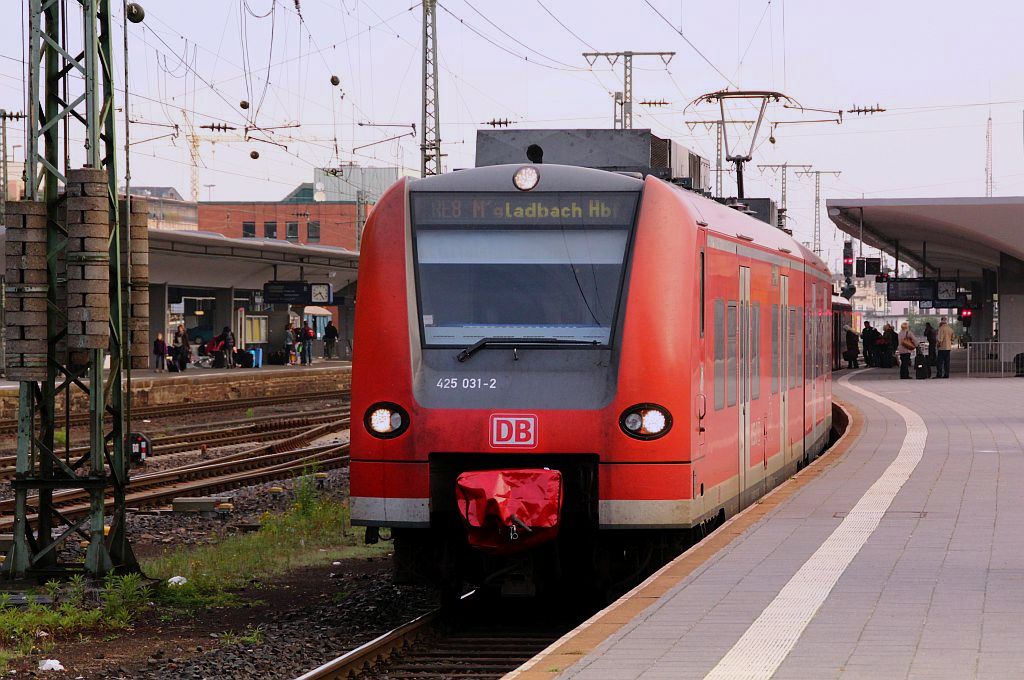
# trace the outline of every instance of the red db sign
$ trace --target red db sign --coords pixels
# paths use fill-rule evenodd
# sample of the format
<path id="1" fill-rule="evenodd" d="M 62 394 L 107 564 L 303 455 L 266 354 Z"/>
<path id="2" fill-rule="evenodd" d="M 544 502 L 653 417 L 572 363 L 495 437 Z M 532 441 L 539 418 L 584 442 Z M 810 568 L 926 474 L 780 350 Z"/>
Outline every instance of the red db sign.
<path id="1" fill-rule="evenodd" d="M 495 414 L 490 416 L 490 445 L 497 448 L 506 447 L 532 448 L 537 446 L 537 417 L 533 415 L 513 415 Z"/>

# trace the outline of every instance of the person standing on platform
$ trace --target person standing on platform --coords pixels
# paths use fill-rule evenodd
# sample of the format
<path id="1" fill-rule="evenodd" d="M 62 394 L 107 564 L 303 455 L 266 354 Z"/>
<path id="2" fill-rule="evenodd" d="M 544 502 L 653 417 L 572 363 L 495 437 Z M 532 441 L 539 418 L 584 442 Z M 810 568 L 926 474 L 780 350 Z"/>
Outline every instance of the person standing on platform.
<path id="1" fill-rule="evenodd" d="M 901 329 L 899 333 L 899 341 L 897 352 L 899 358 L 900 374 L 900 379 L 910 379 L 910 368 L 913 354 L 917 348 L 917 340 L 909 327 L 909 323 L 905 321 L 901 325 Z"/>
<path id="2" fill-rule="evenodd" d="M 948 323 L 947 317 L 943 316 L 940 320 L 939 328 L 936 334 L 937 340 L 936 378 L 949 378 L 950 362 L 951 352 L 953 340 L 953 332 L 952 328 Z"/>
<path id="3" fill-rule="evenodd" d="M 313 340 L 315 339 L 315 333 L 308 321 L 304 322 L 300 334 L 300 338 L 302 346 L 302 365 L 312 365 Z"/>
<path id="4" fill-rule="evenodd" d="M 896 332 L 891 324 L 885 324 L 882 337 L 884 341 L 880 348 L 880 353 L 885 354 L 882 358 L 882 366 L 888 368 L 892 368 L 892 359 L 897 350 L 898 342 L 898 337 Z"/>
<path id="5" fill-rule="evenodd" d="M 333 321 L 329 319 L 324 331 L 324 356 L 325 360 L 333 359 L 334 350 L 339 336 L 338 329 L 333 325 Z"/>
<path id="6" fill-rule="evenodd" d="M 225 326 L 223 332 L 224 337 L 225 367 L 228 368 L 234 368 L 235 366 L 234 354 L 236 345 L 236 339 L 235 335 L 230 327 Z"/>
<path id="7" fill-rule="evenodd" d="M 185 371 L 188 365 L 191 350 L 188 336 L 184 324 L 179 324 L 173 338 L 172 343 L 174 350 L 174 359 L 178 367 L 179 372 Z"/>
<path id="8" fill-rule="evenodd" d="M 856 332 L 851 326 L 845 326 L 845 332 L 846 348 L 845 357 L 847 361 L 847 366 L 850 370 L 859 368 L 858 358 L 859 348 L 859 338 Z"/>
<path id="9" fill-rule="evenodd" d="M 936 331 L 929 321 L 925 324 L 924 334 L 929 344 L 928 355 L 928 366 L 935 366 L 937 357 L 937 336 Z"/>
<path id="10" fill-rule="evenodd" d="M 295 366 L 295 336 L 293 330 L 292 324 L 288 323 L 285 328 L 284 349 L 287 365 L 291 366 Z"/>
<path id="11" fill-rule="evenodd" d="M 153 354 L 155 358 L 155 370 L 158 372 L 162 372 L 166 371 L 167 361 L 167 346 L 162 333 L 157 333 L 156 339 L 154 340 L 153 347 Z"/>
<path id="12" fill-rule="evenodd" d="M 878 366 L 877 353 L 877 349 L 876 342 L 879 336 L 878 331 L 871 326 L 870 322 L 864 322 L 864 329 L 861 335 L 863 346 L 863 351 L 865 362 L 868 366 Z"/>

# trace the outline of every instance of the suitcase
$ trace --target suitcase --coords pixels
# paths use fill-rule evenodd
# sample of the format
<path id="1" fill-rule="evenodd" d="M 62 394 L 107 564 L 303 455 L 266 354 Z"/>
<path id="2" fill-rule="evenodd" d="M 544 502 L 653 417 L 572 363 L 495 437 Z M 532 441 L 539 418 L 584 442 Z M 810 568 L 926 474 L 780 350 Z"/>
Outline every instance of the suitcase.
<path id="1" fill-rule="evenodd" d="M 178 363 L 176 359 L 172 357 L 166 358 L 166 367 L 168 372 L 180 372 Z"/>
<path id="2" fill-rule="evenodd" d="M 245 351 L 236 351 L 234 356 L 236 365 L 245 368 L 253 368 L 254 364 L 254 359 L 253 355 Z"/>
<path id="3" fill-rule="evenodd" d="M 1013 361 L 1015 370 L 1015 377 L 1024 377 L 1024 353 L 1020 353 L 1015 356 Z"/>
<path id="4" fill-rule="evenodd" d="M 914 362 L 916 379 L 929 379 L 931 376 L 931 369 L 926 358 L 919 350 L 916 354 Z"/>

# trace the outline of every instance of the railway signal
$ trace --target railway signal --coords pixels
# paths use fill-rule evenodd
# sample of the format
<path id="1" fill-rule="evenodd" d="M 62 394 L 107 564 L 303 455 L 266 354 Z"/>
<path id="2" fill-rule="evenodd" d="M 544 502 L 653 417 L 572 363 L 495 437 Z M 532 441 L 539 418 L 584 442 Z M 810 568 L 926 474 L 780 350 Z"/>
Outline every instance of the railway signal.
<path id="1" fill-rule="evenodd" d="M 852 241 L 846 241 L 844 244 L 843 259 L 843 273 L 844 277 L 849 278 L 853 276 L 854 257 L 853 252 L 853 246 Z"/>
<path id="2" fill-rule="evenodd" d="M 965 329 L 970 328 L 973 317 L 973 310 L 967 308 L 965 309 L 961 309 L 959 314 L 959 318 L 962 324 Z"/>
<path id="3" fill-rule="evenodd" d="M 843 260 L 843 273 L 845 280 L 845 285 L 842 287 L 840 295 L 848 300 L 856 293 L 856 288 L 852 282 L 852 277 L 854 273 L 854 266 L 855 260 L 853 252 L 853 245 L 852 241 L 844 241 Z"/>

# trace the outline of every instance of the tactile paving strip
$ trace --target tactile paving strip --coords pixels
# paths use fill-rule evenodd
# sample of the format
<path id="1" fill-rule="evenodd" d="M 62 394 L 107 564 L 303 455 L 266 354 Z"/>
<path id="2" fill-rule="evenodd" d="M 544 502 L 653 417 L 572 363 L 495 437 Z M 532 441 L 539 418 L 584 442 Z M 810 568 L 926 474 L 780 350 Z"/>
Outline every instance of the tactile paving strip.
<path id="1" fill-rule="evenodd" d="M 846 569 L 874 531 L 895 497 L 921 460 L 927 436 L 927 428 L 919 415 L 906 407 L 851 384 L 847 375 L 840 380 L 846 387 L 895 411 L 905 420 L 907 433 L 897 456 L 832 533 L 803 565 L 710 673 L 705 680 L 767 680 L 775 673 Z"/>

